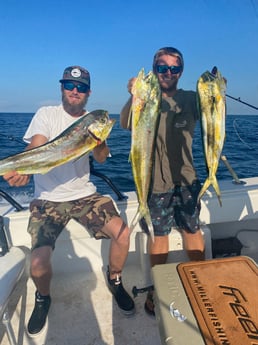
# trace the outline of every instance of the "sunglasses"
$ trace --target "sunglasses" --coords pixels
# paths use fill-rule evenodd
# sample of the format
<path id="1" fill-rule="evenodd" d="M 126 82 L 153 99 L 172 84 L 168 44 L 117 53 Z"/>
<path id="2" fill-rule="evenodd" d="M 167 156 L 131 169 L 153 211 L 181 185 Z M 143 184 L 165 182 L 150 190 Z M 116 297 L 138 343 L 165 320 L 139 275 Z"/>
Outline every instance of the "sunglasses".
<path id="1" fill-rule="evenodd" d="M 160 65 L 156 65 L 156 69 L 157 73 L 163 74 L 167 72 L 169 70 L 170 70 L 171 74 L 177 74 L 181 72 L 182 70 L 182 66 L 174 66 Z"/>
<path id="2" fill-rule="evenodd" d="M 89 89 L 90 88 L 86 85 L 82 84 L 74 84 L 74 83 L 70 81 L 66 81 L 62 83 L 65 90 L 67 90 L 72 91 L 75 87 L 79 93 L 86 93 Z"/>

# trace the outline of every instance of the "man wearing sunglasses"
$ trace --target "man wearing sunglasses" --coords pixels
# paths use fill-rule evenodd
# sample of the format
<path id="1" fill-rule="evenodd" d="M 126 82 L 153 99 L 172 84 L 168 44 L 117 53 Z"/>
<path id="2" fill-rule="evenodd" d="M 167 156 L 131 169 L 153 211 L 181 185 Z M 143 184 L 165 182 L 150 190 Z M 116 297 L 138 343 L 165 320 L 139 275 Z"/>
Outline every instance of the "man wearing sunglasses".
<path id="1" fill-rule="evenodd" d="M 42 331 L 45 325 L 51 301 L 50 294 L 50 284 L 52 276 L 51 258 L 58 236 L 71 218 L 84 225 L 91 234 L 97 239 L 106 238 L 110 239 L 109 266 L 107 272 L 107 284 L 119 307 L 125 315 L 132 315 L 135 309 L 133 300 L 123 287 L 121 275 L 128 253 L 130 232 L 128 227 L 119 215 L 112 200 L 97 193 L 95 185 L 90 181 L 89 157 L 86 155 L 75 161 L 69 162 L 53 169 L 45 175 L 34 174 L 35 197 L 30 204 L 31 213 L 28 228 L 32 238 L 31 267 L 31 276 L 36 287 L 34 310 L 28 323 L 28 332 L 30 336 L 36 336 Z M 87 114 L 85 107 L 90 94 L 90 75 L 87 70 L 79 66 L 72 66 L 65 69 L 61 81 L 62 105 L 45 107 L 40 108 L 34 116 L 25 134 L 24 139 L 28 144 L 29 149 L 42 145 L 56 137 L 81 116 Z M 4 177 L 11 186 L 21 186 L 28 183 L 30 176 L 26 175 L 21 175 L 14 171 L 7 173 Z M 104 141 L 93 150 L 93 156 L 99 162 L 105 162 L 110 150 Z"/>
<path id="2" fill-rule="evenodd" d="M 200 203 L 196 202 L 201 187 L 193 164 L 192 145 L 194 130 L 198 115 L 195 92 L 178 89 L 177 85 L 184 68 L 184 61 L 182 53 L 178 49 L 171 47 L 164 47 L 157 51 L 153 60 L 153 71 L 157 77 L 161 88 L 162 96 L 159 123 L 156 138 L 154 157 L 154 165 L 152 177 L 152 185 L 149 195 L 148 203 L 154 228 L 155 242 L 148 236 L 148 250 L 150 257 L 150 263 L 152 267 L 158 264 L 165 264 L 167 260 L 169 247 L 168 235 L 170 234 L 172 226 L 176 226 L 182 232 L 184 245 L 190 260 L 203 260 L 205 250 L 203 237 L 199 227 Z M 132 100 L 131 96 L 121 111 L 120 121 L 122 128 L 128 128 L 128 119 Z M 153 296 L 153 291 L 149 291 L 145 304 L 145 311 L 151 315 L 155 315 Z M 128 90 L 130 94 L 135 78 L 131 78 L 128 84 Z M 144 231 L 149 232 L 143 218 L 141 225 Z"/>

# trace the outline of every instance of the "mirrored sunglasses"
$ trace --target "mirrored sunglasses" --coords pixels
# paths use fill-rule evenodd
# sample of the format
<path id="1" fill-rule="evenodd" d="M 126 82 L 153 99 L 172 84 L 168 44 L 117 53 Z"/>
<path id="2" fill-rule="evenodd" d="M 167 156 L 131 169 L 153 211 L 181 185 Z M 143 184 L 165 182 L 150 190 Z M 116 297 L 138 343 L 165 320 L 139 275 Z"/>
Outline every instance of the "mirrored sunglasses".
<path id="1" fill-rule="evenodd" d="M 66 81 L 62 83 L 65 90 L 67 90 L 72 91 L 75 87 L 79 93 L 86 93 L 89 89 L 90 88 L 86 85 L 82 84 L 76 84 L 70 81 Z"/>
<path id="2" fill-rule="evenodd" d="M 169 69 L 171 73 L 172 74 L 177 74 L 181 72 L 182 70 L 182 66 L 176 66 L 160 65 L 156 65 L 156 69 L 157 73 L 163 74 L 167 72 Z"/>

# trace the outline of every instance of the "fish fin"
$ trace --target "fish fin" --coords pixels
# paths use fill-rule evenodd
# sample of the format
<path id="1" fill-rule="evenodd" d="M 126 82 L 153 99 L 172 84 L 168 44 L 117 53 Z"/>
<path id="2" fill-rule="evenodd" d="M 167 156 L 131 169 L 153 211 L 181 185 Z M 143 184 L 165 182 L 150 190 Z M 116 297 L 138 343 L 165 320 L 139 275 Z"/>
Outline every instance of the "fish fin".
<path id="1" fill-rule="evenodd" d="M 218 184 L 216 176 L 212 177 L 213 178 L 208 177 L 205 181 L 198 196 L 198 202 L 199 202 L 201 198 L 209 187 L 211 185 L 212 185 L 215 191 L 218 198 L 218 199 L 220 206 L 222 206 L 221 197 L 220 189 Z"/>
<path id="2" fill-rule="evenodd" d="M 127 128 L 130 129 L 131 127 L 132 122 L 132 118 L 133 110 L 132 112 L 132 107 L 131 105 L 129 112 L 129 114 L 127 124 Z"/>
<path id="3" fill-rule="evenodd" d="M 217 195 L 217 196 L 220 206 L 222 206 L 221 195 L 220 190 L 216 176 L 215 175 L 211 183 Z"/>
<path id="4" fill-rule="evenodd" d="M 147 211 L 144 218 L 145 218 L 146 223 L 148 227 L 149 232 L 153 243 L 154 243 L 154 232 L 153 223 L 152 225 L 151 217 L 149 211 Z"/>
<path id="5" fill-rule="evenodd" d="M 89 154 L 90 150 L 77 157 L 72 161 L 75 162 L 76 162 L 84 156 L 88 154 Z"/>
<path id="6" fill-rule="evenodd" d="M 140 207 L 139 207 L 136 214 L 131 222 L 130 227 L 130 232 L 132 232 L 139 221 L 143 218 L 145 219 L 150 235 L 153 242 L 154 242 L 154 230 L 150 214 L 149 209 L 147 209 L 141 210 Z"/>
<path id="7" fill-rule="evenodd" d="M 128 158 L 128 159 L 129 164 L 132 160 L 131 157 L 132 155 L 130 151 Z"/>
<path id="8" fill-rule="evenodd" d="M 198 203 L 202 197 L 211 184 L 211 181 L 209 177 L 205 180 L 205 181 L 202 187 L 200 193 L 199 191 L 198 199 Z"/>
<path id="9" fill-rule="evenodd" d="M 130 227 L 130 232 L 132 232 L 136 226 L 139 221 L 140 221 L 142 217 L 138 208 L 137 212 L 131 222 Z"/>
<path id="10" fill-rule="evenodd" d="M 211 71 L 211 75 L 212 74 L 216 76 L 218 71 L 217 67 L 215 66 L 214 66 Z"/>

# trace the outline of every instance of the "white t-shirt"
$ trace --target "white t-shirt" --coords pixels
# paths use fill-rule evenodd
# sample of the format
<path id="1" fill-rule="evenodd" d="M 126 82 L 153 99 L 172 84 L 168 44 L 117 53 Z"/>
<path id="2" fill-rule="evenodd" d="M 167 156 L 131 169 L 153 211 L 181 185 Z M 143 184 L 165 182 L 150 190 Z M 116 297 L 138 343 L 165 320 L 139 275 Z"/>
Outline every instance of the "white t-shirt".
<path id="1" fill-rule="evenodd" d="M 34 197 L 39 199 L 59 202 L 75 200 L 92 194 L 97 191 L 95 185 L 89 181 L 90 177 L 89 156 L 85 155 L 79 159 L 71 161 L 53 169 L 45 174 L 34 174 L 34 180 L 35 188 Z M 23 138 L 25 142 L 30 143 L 33 136 L 37 134 L 41 134 L 48 138 L 49 141 L 53 139 L 78 119 L 71 116 L 64 110 L 62 105 L 54 106 L 43 107 L 38 110 L 34 116 Z"/>

